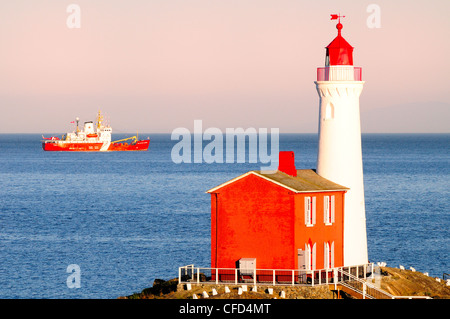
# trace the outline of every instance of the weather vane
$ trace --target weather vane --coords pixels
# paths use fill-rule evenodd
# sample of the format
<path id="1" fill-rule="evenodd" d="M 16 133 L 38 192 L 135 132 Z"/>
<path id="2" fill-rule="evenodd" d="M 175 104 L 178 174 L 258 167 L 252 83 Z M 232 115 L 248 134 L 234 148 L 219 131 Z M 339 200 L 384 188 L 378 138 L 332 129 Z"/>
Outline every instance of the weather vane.
<path id="1" fill-rule="evenodd" d="M 345 16 L 341 16 L 340 13 L 338 14 L 331 14 L 331 20 L 338 20 L 339 24 L 340 22 L 340 18 L 342 18 L 340 17 L 345 18 Z"/>

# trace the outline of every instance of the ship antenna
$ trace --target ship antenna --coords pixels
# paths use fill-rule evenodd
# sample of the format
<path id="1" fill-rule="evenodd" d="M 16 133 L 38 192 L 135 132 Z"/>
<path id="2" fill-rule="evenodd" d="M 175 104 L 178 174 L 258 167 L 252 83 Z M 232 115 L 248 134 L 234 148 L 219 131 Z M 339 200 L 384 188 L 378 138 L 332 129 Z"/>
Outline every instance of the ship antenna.
<path id="1" fill-rule="evenodd" d="M 78 136 L 79 128 L 79 120 L 80 120 L 78 116 L 76 119 L 76 132 Z"/>

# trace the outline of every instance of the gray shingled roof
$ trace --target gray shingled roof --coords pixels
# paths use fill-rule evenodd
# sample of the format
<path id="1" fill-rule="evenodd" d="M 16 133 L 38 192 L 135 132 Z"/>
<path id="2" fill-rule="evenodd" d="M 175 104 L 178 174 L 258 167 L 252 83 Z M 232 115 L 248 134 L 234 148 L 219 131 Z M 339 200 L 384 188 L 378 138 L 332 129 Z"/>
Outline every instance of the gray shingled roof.
<path id="1" fill-rule="evenodd" d="M 342 190 L 348 190 L 349 188 L 335 183 L 318 175 L 315 170 L 309 169 L 304 169 L 300 170 L 297 170 L 297 176 L 295 177 L 279 171 L 275 172 L 277 173 L 269 174 L 263 173 L 259 171 L 254 172 L 260 175 L 284 185 L 290 188 L 294 189 L 299 192 L 311 191 Z"/>
<path id="2" fill-rule="evenodd" d="M 295 192 L 334 191 L 344 191 L 349 189 L 349 188 L 330 181 L 320 176 L 313 169 L 304 169 L 300 170 L 297 170 L 297 176 L 295 177 L 279 171 L 273 172 L 251 171 L 236 178 L 222 184 L 207 191 L 209 193 L 211 193 L 222 187 L 227 185 L 250 174 L 254 174 L 279 185 L 287 188 Z"/>

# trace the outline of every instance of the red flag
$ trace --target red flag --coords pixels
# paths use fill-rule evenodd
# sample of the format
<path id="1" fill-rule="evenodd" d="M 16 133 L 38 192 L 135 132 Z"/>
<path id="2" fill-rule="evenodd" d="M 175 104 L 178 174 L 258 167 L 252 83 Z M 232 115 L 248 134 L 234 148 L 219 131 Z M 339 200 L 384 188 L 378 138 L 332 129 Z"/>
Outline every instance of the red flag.
<path id="1" fill-rule="evenodd" d="M 339 16 L 338 14 L 331 14 L 331 20 L 336 20 L 340 17 Z"/>

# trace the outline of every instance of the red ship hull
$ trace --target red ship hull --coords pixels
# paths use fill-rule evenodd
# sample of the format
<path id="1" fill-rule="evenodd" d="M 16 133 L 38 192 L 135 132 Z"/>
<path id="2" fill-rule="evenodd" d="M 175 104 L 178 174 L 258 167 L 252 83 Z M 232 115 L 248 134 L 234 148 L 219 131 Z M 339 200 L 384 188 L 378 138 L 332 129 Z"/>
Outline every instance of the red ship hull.
<path id="1" fill-rule="evenodd" d="M 144 151 L 148 150 L 150 140 L 140 140 L 135 143 L 128 144 L 126 143 L 117 143 L 111 142 L 110 146 L 108 147 L 108 151 Z"/>
<path id="2" fill-rule="evenodd" d="M 111 151 L 144 151 L 148 150 L 150 140 L 140 140 L 133 143 L 110 143 L 108 147 L 102 149 L 103 143 L 75 143 L 60 141 L 46 141 L 42 143 L 42 147 L 44 151 L 69 151 L 88 152 Z"/>

